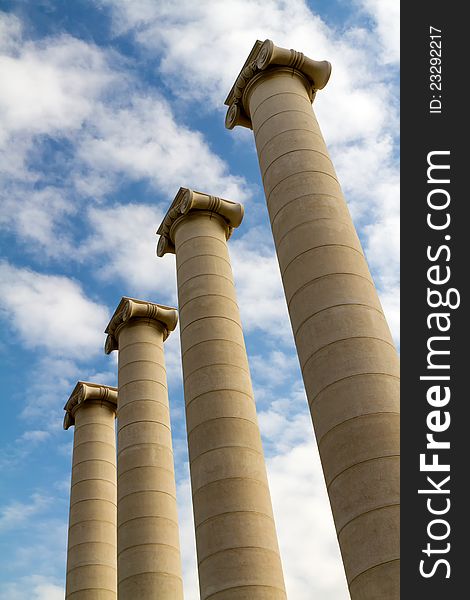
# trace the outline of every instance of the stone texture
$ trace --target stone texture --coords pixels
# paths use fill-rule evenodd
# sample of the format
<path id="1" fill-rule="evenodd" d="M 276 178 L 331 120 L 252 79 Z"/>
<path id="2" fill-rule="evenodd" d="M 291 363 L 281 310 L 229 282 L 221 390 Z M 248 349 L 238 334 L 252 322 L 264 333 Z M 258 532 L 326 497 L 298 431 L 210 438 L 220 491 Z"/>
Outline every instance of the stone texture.
<path id="1" fill-rule="evenodd" d="M 255 44 L 226 101 L 229 106 L 226 122 L 228 128 L 240 125 L 253 129 L 277 254 L 291 321 L 328 489 L 352 600 L 397 600 L 399 596 L 399 434 L 398 359 L 363 252 L 319 127 L 311 107 L 316 91 L 326 85 L 330 71 L 329 63 L 313 61 L 297 52 L 276 47 L 269 39 Z"/>
<path id="2" fill-rule="evenodd" d="M 282 600 L 286 596 L 264 460 L 243 335 L 226 241 L 234 228 L 240 224 L 243 214 L 242 205 L 181 188 L 158 231 L 160 235 L 158 254 L 176 252 L 182 357 L 190 465 L 201 599 L 222 600 Z"/>
<path id="3" fill-rule="evenodd" d="M 177 600 L 183 598 L 183 592 L 176 499 L 176 492 L 163 342 L 177 324 L 176 309 L 123 297 L 107 329 L 106 352 L 118 349 L 118 444 L 117 507 L 118 591 L 120 600 Z"/>
<path id="4" fill-rule="evenodd" d="M 66 578 L 66 600 L 115 600 L 117 591 L 116 578 L 117 559 L 116 540 L 116 464 L 115 421 L 117 394 L 116 388 L 78 381 L 65 407 L 64 429 L 74 425 L 74 433 Z"/>

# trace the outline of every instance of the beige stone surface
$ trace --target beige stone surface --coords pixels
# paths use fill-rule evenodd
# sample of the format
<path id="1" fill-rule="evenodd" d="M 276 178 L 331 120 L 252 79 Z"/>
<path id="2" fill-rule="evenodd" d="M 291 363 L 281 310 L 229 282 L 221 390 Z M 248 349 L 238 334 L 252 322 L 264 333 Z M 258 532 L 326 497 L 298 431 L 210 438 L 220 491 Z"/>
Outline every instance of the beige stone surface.
<path id="1" fill-rule="evenodd" d="M 176 254 L 182 356 L 190 465 L 201 600 L 282 600 L 286 596 L 264 460 L 243 335 L 226 241 L 243 216 L 243 208 L 238 204 L 181 188 L 158 231 L 161 236 L 158 247 L 159 256 L 169 251 Z"/>
<path id="2" fill-rule="evenodd" d="M 117 591 L 116 578 L 117 559 L 116 532 L 116 463 L 115 420 L 117 396 L 116 388 L 84 382 L 78 382 L 65 406 L 64 429 L 74 425 L 74 435 L 67 558 L 66 600 L 115 600 Z"/>
<path id="3" fill-rule="evenodd" d="M 228 129 L 240 124 L 253 129 L 278 259 L 292 325 L 351 595 L 354 600 L 397 600 L 399 596 L 399 432 L 398 359 L 365 258 L 311 104 L 317 90 L 326 86 L 330 71 L 329 63 L 312 61 L 298 52 L 275 47 L 271 40 L 255 44 L 226 101 L 229 107 L 226 122 Z"/>
<path id="4" fill-rule="evenodd" d="M 177 324 L 177 312 L 173 308 L 124 297 L 117 308 L 107 329 L 106 352 L 118 349 L 118 408 L 117 516 L 118 584 L 119 600 L 177 600 L 183 598 L 183 594 L 174 466 L 163 342 Z"/>

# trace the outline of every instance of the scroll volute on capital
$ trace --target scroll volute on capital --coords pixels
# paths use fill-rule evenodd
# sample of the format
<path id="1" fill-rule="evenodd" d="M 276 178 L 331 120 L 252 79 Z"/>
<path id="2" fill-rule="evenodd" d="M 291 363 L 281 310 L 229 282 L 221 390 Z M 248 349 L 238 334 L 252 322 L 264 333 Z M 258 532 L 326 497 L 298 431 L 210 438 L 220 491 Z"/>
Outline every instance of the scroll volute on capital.
<path id="1" fill-rule="evenodd" d="M 217 213 L 224 217 L 230 227 L 236 228 L 241 224 L 244 214 L 244 208 L 241 204 L 192 190 L 186 189 L 181 202 L 180 207 L 181 214 L 188 214 L 190 210 L 204 210 Z"/>
<path id="2" fill-rule="evenodd" d="M 287 49 L 276 46 L 271 40 L 268 39 L 263 42 L 256 60 L 256 65 L 259 70 L 264 70 L 270 66 L 279 65 L 291 67 L 300 71 L 310 79 L 313 84 L 314 90 L 320 90 L 324 88 L 328 82 L 331 74 L 331 64 L 327 61 L 318 61 L 308 58 L 302 53 L 291 49 Z"/>

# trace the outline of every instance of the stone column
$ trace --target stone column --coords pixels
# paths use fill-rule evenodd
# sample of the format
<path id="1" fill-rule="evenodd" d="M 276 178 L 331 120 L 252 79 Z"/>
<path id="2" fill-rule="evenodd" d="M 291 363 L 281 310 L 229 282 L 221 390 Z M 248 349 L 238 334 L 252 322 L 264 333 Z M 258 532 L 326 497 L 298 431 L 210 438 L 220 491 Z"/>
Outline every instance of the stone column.
<path id="1" fill-rule="evenodd" d="M 282 600 L 286 596 L 264 460 L 243 335 L 226 240 L 243 219 L 243 206 L 181 187 L 159 230 L 158 256 L 163 256 L 167 252 L 176 252 L 181 342 L 188 440 L 201 600 Z"/>
<path id="2" fill-rule="evenodd" d="M 117 541 L 118 549 L 118 600 L 180 600 L 183 595 L 174 467 L 163 343 L 177 323 L 177 311 L 172 308 L 129 298 L 122 298 L 107 328 L 106 354 L 118 349 L 118 473 L 117 477 L 118 499 L 117 505 L 118 525 Z"/>
<path id="3" fill-rule="evenodd" d="M 65 406 L 64 430 L 74 424 L 74 432 L 66 579 L 66 600 L 116 600 L 116 463 L 115 420 L 117 393 L 116 388 L 83 382 L 78 382 Z"/>
<path id="4" fill-rule="evenodd" d="M 295 51 L 276 47 L 269 39 L 255 44 L 226 101 L 229 106 L 226 121 L 228 129 L 240 124 L 253 129 L 276 249 L 292 326 L 351 595 L 354 600 L 389 600 L 399 598 L 399 434 L 398 357 L 366 261 L 319 127 L 311 107 L 315 92 L 326 85 L 331 70 L 330 63 L 314 61 Z"/>

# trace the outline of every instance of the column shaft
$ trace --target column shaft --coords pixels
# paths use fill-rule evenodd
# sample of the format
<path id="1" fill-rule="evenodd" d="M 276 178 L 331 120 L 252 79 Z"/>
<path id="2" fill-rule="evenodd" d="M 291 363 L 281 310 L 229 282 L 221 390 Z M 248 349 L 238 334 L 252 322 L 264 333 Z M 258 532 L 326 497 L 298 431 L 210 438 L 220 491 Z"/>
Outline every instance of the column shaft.
<path id="1" fill-rule="evenodd" d="M 290 68 L 276 68 L 255 76 L 244 100 L 248 103 L 277 254 L 292 326 L 351 594 L 353 600 L 398 599 L 399 529 L 399 367 L 397 354 L 359 241 L 319 127 L 311 107 L 310 84 L 302 74 Z"/>
<path id="2" fill-rule="evenodd" d="M 220 215 L 195 209 L 175 224 L 174 241 L 176 252 L 181 342 L 188 439 L 201 599 L 220 600 L 282 600 L 286 596 L 264 460 L 243 335 L 226 241 L 227 224 Z"/>
<path id="3" fill-rule="evenodd" d="M 175 481 L 166 375 L 163 348 L 164 327 L 156 321 L 148 319 L 131 319 L 119 330 L 118 379 L 118 591 L 120 600 L 177 600 L 183 598 Z"/>
<path id="4" fill-rule="evenodd" d="M 66 586 L 66 600 L 116 600 L 116 456 L 115 433 L 115 411 L 108 403 L 92 402 L 88 401 L 78 408 L 74 416 L 75 420 L 68 542 Z"/>

